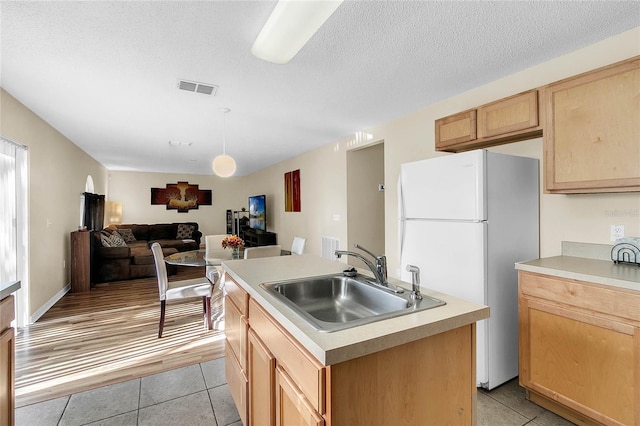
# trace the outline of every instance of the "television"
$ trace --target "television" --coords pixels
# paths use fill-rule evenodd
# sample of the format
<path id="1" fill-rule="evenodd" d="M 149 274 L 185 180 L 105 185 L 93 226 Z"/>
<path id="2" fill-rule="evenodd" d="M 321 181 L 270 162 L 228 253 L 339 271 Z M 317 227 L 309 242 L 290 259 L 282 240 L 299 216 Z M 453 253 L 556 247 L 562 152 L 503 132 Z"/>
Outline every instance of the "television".
<path id="1" fill-rule="evenodd" d="M 258 195 L 256 196 L 249 196 L 249 228 L 262 231 L 266 231 L 267 222 L 266 221 L 266 195 Z"/>

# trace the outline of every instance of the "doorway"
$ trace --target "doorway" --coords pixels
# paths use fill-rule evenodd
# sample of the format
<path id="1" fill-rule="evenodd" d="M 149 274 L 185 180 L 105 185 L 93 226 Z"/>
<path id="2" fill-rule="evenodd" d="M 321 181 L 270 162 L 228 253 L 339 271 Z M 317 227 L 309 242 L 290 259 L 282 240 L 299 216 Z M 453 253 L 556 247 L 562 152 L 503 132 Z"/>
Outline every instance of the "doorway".
<path id="1" fill-rule="evenodd" d="M 377 255 L 385 254 L 385 210 L 384 187 L 384 142 L 358 149 L 347 151 L 347 250 L 354 250 L 354 244 L 358 244 Z M 347 262 L 353 266 L 367 268 L 364 264 L 353 256 L 349 256 Z"/>

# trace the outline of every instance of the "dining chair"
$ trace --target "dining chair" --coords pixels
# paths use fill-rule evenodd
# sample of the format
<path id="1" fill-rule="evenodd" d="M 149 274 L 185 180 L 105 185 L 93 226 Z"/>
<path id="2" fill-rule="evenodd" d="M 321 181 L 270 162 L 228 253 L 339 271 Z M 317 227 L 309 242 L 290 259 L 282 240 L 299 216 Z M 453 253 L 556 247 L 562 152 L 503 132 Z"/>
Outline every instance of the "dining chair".
<path id="1" fill-rule="evenodd" d="M 171 300 L 198 297 L 202 298 L 204 318 L 208 329 L 212 329 L 211 314 L 211 298 L 213 286 L 209 280 L 204 277 L 200 278 L 168 282 L 167 271 L 161 246 L 157 243 L 153 243 L 151 247 L 154 256 L 159 290 L 159 297 L 161 304 L 158 338 L 162 337 L 165 319 L 166 301 Z"/>
<path id="2" fill-rule="evenodd" d="M 266 257 L 281 256 L 281 245 L 270 245 L 268 246 L 250 247 L 244 249 L 244 259 Z"/>
<path id="3" fill-rule="evenodd" d="M 206 266 L 205 274 L 213 286 L 211 301 L 214 306 L 220 306 L 216 314 L 212 314 L 213 327 L 219 330 L 224 319 L 224 304 L 220 301 L 224 296 L 224 272 L 221 266 Z M 231 234 L 218 234 L 216 235 L 206 235 L 204 239 L 205 243 L 205 260 L 216 263 L 220 260 L 232 260 L 232 250 L 222 248 L 222 240 Z"/>
<path id="4" fill-rule="evenodd" d="M 294 254 L 299 255 L 303 254 L 305 246 L 306 240 L 306 239 L 299 237 L 294 237 L 291 249 L 291 253 Z"/>
<path id="5" fill-rule="evenodd" d="M 205 235 L 205 260 L 210 259 L 232 260 L 232 250 L 222 248 L 222 240 L 226 237 L 231 236 L 228 234 L 221 234 L 217 235 Z M 215 270 L 217 272 L 219 277 L 224 277 L 220 266 L 207 266 L 205 274 L 214 285 L 216 281 L 212 278 Z"/>

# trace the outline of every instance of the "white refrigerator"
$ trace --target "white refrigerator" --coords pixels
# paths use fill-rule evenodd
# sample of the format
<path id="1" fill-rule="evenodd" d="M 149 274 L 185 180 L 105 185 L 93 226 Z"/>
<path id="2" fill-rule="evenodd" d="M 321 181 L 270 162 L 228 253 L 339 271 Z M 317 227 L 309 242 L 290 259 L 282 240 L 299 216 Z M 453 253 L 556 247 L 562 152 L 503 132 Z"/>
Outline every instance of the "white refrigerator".
<path id="1" fill-rule="evenodd" d="M 490 307 L 490 318 L 477 323 L 476 349 L 477 353 L 476 380 L 479 387 L 490 389 L 518 376 L 518 333 L 517 276 L 514 263 L 539 258 L 539 167 L 537 159 L 500 154 L 483 149 L 402 164 L 399 185 L 401 279 L 411 282 L 411 275 L 406 269 L 408 264 L 420 267 L 422 286 Z"/>

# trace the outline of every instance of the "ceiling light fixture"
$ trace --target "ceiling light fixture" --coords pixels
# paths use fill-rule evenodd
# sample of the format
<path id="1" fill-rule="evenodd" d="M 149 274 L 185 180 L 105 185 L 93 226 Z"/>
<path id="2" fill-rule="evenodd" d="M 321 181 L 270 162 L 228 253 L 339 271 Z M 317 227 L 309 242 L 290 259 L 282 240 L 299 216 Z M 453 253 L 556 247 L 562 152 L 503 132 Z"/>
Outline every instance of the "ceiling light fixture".
<path id="1" fill-rule="evenodd" d="M 280 0 L 273 11 L 253 44 L 251 51 L 258 58 L 277 64 L 287 64 L 311 38 L 341 4 L 343 0 L 308 1 L 294 0 Z"/>
<path id="2" fill-rule="evenodd" d="M 230 177 L 235 173 L 236 169 L 236 163 L 234 159 L 230 156 L 226 154 L 226 121 L 225 117 L 228 112 L 230 112 L 230 108 L 220 108 L 223 114 L 223 154 L 215 157 L 212 163 L 212 168 L 215 174 L 221 177 Z"/>

